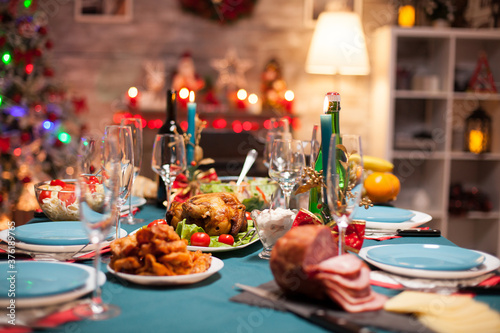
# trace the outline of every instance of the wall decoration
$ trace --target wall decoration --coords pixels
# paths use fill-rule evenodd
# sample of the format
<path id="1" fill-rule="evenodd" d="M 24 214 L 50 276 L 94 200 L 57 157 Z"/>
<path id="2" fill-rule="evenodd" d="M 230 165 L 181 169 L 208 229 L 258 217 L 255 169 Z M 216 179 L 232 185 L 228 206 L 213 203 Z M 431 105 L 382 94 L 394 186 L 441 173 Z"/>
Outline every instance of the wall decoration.
<path id="1" fill-rule="evenodd" d="M 486 28 L 497 27 L 499 26 L 500 12 L 500 0 L 484 0 L 482 1 L 468 1 L 468 4 L 465 15 L 468 21 L 471 28 Z"/>
<path id="2" fill-rule="evenodd" d="M 181 7 L 185 11 L 193 14 L 210 20 L 217 21 L 222 24 L 234 23 L 240 19 L 251 16 L 257 0 L 240 0 L 236 1 L 232 0 L 178 0 Z"/>
<path id="3" fill-rule="evenodd" d="M 354 11 L 362 18 L 362 12 L 363 0 L 341 0 L 337 1 L 327 0 L 304 0 L 304 24 L 309 27 L 314 27 L 317 20 L 321 12 L 329 10 L 336 10 L 345 9 L 349 10 Z"/>
<path id="4" fill-rule="evenodd" d="M 133 0 L 75 0 L 74 14 L 76 22 L 95 23 L 126 23 L 132 21 L 133 15 Z"/>

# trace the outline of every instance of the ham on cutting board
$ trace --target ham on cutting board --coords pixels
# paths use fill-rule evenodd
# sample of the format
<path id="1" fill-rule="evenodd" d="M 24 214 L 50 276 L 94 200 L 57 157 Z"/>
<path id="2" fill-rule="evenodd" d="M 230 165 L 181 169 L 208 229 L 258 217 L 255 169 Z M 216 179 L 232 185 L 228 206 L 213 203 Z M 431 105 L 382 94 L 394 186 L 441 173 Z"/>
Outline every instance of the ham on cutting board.
<path id="1" fill-rule="evenodd" d="M 336 243 L 333 239 L 330 229 L 325 226 L 308 225 L 290 229 L 275 245 L 271 254 L 270 267 L 277 283 L 286 293 L 295 294 L 300 294 L 319 299 L 329 298 L 338 304 L 345 310 L 349 312 L 360 312 L 377 310 L 383 308 L 387 298 L 373 291 L 369 283 L 370 270 L 362 260 L 351 254 L 337 255 L 338 251 Z"/>

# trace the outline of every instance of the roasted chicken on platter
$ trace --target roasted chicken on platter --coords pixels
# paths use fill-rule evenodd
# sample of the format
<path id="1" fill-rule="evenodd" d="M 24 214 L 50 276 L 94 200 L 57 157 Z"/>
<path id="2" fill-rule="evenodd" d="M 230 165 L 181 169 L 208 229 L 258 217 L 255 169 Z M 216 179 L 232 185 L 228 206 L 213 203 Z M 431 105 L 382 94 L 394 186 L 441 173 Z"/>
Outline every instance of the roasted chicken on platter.
<path id="1" fill-rule="evenodd" d="M 194 196 L 183 203 L 173 202 L 169 210 L 166 215 L 166 221 L 176 229 L 178 223 L 185 219 L 187 224 L 195 224 L 203 229 L 211 236 L 218 236 L 224 234 L 230 234 L 234 236 L 242 230 L 246 230 L 247 226 L 246 211 L 245 207 L 237 198 L 234 194 L 228 193 L 211 193 L 207 194 L 202 194 Z"/>

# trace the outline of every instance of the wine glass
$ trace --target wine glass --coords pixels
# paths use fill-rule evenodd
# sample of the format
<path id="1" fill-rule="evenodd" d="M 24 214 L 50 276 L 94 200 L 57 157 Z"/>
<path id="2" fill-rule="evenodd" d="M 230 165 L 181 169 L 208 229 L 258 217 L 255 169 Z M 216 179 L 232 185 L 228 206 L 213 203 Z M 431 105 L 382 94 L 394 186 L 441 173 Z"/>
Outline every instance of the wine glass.
<path id="1" fill-rule="evenodd" d="M 94 261 L 95 275 L 95 284 L 93 293 L 89 303 L 82 304 L 73 310 L 78 317 L 96 320 L 102 320 L 114 317 L 120 313 L 120 309 L 113 305 L 103 303 L 101 297 L 101 290 L 99 286 L 99 282 L 101 243 L 111 232 L 116 218 L 119 214 L 115 203 L 118 197 L 119 187 L 120 164 L 118 157 L 118 143 L 114 138 L 110 138 L 104 142 L 102 137 L 83 137 L 80 142 L 77 169 L 76 193 L 78 198 L 80 219 L 89 237 L 90 242 L 96 245 Z"/>
<path id="2" fill-rule="evenodd" d="M 305 165 L 305 158 L 303 150 L 302 142 L 298 140 L 282 139 L 275 139 L 273 142 L 269 170 L 269 176 L 274 180 L 278 182 L 284 194 L 285 200 L 285 208 L 288 208 L 291 194 L 294 187 L 301 179 L 303 169 Z"/>
<path id="3" fill-rule="evenodd" d="M 130 126 L 112 125 L 105 127 L 105 132 L 104 141 L 112 140 L 117 142 L 117 151 L 120 162 L 120 169 L 121 167 L 119 182 L 120 180 L 119 194 L 116 203 L 119 212 L 121 211 L 123 205 L 130 194 L 134 171 L 134 158 L 132 132 Z M 116 239 L 119 238 L 121 227 L 119 213 L 116 217 Z M 110 158 L 114 158 L 114 156 L 109 155 Z"/>
<path id="4" fill-rule="evenodd" d="M 141 169 L 143 153 L 143 120 L 140 118 L 123 118 L 121 122 L 121 126 L 130 126 L 132 134 L 133 146 L 134 159 L 133 176 L 131 187 L 131 193 L 133 188 L 135 180 L 139 174 Z M 144 222 L 144 219 L 134 217 L 133 209 L 132 204 L 132 195 L 129 195 L 128 198 L 129 208 L 129 212 L 127 216 L 121 219 L 123 223 L 132 225 L 138 223 Z"/>
<path id="5" fill-rule="evenodd" d="M 330 144 L 326 184 L 327 184 L 327 201 L 330 215 L 333 221 L 328 224 L 331 228 L 335 223 L 338 229 L 339 241 L 338 247 L 340 255 L 344 253 L 345 235 L 346 229 L 351 222 L 353 214 L 358 207 L 361 199 L 363 187 L 363 163 L 361 141 L 360 136 L 347 134 L 342 135 L 338 134 L 332 134 Z"/>
<path id="6" fill-rule="evenodd" d="M 178 174 L 185 170 L 186 166 L 186 158 L 184 141 L 182 136 L 177 134 L 158 134 L 155 138 L 152 156 L 152 170 L 161 177 L 165 185 L 166 191 L 167 211 L 169 210 L 171 202 L 171 189 L 173 182 Z"/>
<path id="7" fill-rule="evenodd" d="M 275 139 L 292 139 L 291 133 L 287 132 L 283 132 L 269 131 L 266 136 L 266 140 L 263 153 L 263 163 L 267 169 L 268 167 L 269 169 L 269 164 L 271 156 L 272 148 L 273 143 Z"/>

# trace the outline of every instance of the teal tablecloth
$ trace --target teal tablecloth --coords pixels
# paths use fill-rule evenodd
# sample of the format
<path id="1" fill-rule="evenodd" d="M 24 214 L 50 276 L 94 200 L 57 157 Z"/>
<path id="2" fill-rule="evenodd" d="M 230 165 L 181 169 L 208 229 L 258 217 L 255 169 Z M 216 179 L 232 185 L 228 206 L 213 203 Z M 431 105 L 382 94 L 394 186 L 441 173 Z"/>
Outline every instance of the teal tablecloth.
<path id="1" fill-rule="evenodd" d="M 263 249 L 259 241 L 248 247 L 237 251 L 213 254 L 224 261 L 224 268 L 216 274 L 201 282 L 193 285 L 172 287 L 157 287 L 136 285 L 116 278 L 103 268 L 107 276 L 107 280 L 102 289 L 103 300 L 121 307 L 121 316 L 105 321 L 83 321 L 65 324 L 53 332 L 235 332 L 239 333 L 268 332 L 324 332 L 324 330 L 292 314 L 232 302 L 228 299 L 240 292 L 233 287 L 235 283 L 257 286 L 273 279 L 269 266 L 269 262 L 258 257 L 258 253 Z M 145 219 L 145 223 L 137 225 L 121 225 L 124 229 L 130 232 L 164 215 L 164 211 L 153 206 L 146 205 L 136 216 Z M 443 237 L 419 238 L 414 236 L 384 241 L 384 243 L 419 243 L 428 242 L 447 245 L 453 244 Z M 486 302 L 493 308 L 500 310 L 500 296 L 479 296 L 478 300 Z M 378 292 L 393 296 L 397 291 L 377 287 L 373 288 Z M 382 243 L 381 242 L 366 240 L 364 245 L 369 246 Z"/>

